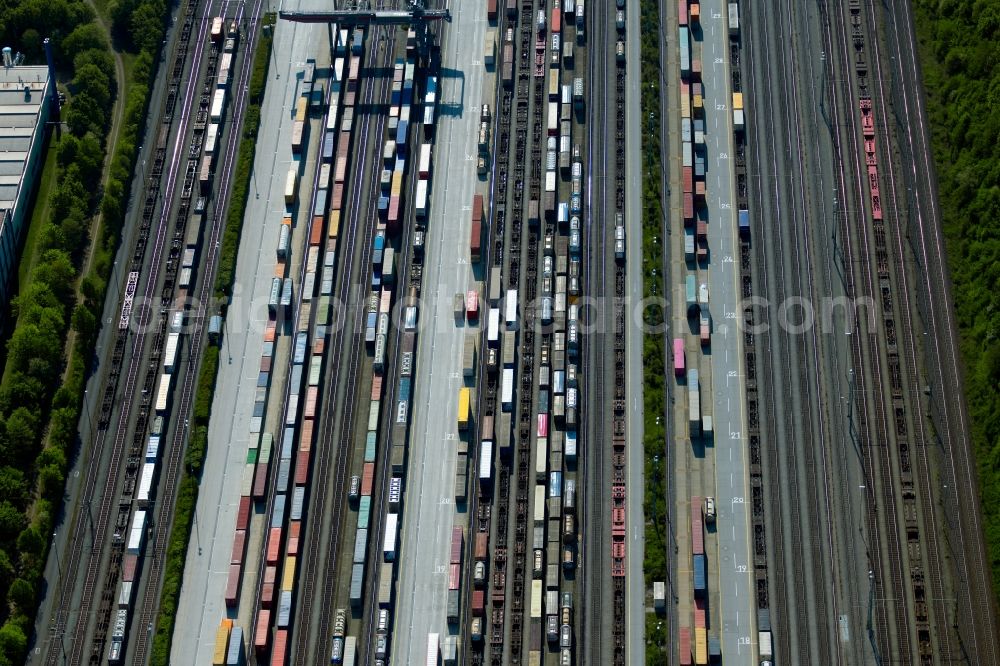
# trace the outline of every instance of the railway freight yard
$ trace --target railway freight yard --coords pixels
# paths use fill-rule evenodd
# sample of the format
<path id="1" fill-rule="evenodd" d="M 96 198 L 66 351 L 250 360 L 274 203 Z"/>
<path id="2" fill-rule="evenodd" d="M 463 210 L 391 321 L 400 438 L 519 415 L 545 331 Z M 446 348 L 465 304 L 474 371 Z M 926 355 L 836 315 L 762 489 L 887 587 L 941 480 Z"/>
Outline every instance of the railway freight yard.
<path id="1" fill-rule="evenodd" d="M 150 107 L 143 174 L 136 184 L 92 375 L 61 523 L 54 537 L 27 663 L 61 664 L 698 665 L 1000 663 L 1000 638 L 964 403 L 961 373 L 908 2 L 752 3 L 747 0 L 468 0 L 463 2 L 183 0 L 175 9 Z M 229 211 L 247 196 L 231 285 L 216 289 Z M 199 480 L 191 521 L 179 509 L 190 476 Z M 238 155 L 249 142 L 255 157 L 242 189 Z M 203 461 L 191 462 L 189 446 L 196 434 L 208 442 Z M 212 404 L 205 424 L 197 423 L 199 399 Z M 266 81 L 252 81 L 258 55 Z"/>

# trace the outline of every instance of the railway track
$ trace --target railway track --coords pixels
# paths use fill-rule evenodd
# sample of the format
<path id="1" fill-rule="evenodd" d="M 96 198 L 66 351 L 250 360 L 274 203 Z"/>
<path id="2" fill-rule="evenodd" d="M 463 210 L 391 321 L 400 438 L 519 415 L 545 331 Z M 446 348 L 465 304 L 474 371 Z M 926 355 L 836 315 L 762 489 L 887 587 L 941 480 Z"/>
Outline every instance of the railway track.
<path id="1" fill-rule="evenodd" d="M 262 0 L 256 0 L 250 8 L 245 31 L 246 51 L 235 87 L 236 96 L 230 139 L 227 143 L 225 161 L 218 181 L 220 187 L 209 236 L 203 246 L 209 249 L 204 270 L 198 282 L 196 307 L 190 339 L 189 370 L 184 379 L 177 414 L 185 417 L 184 428 L 175 423 L 173 442 L 167 453 L 161 485 L 159 519 L 155 522 L 151 541 L 153 555 L 146 581 L 141 612 L 133 624 L 133 629 L 153 625 L 159 606 L 159 592 L 172 523 L 178 481 L 189 432 L 186 415 L 191 413 L 203 345 L 207 305 L 211 300 L 218 252 L 210 250 L 218 247 L 224 228 L 226 203 L 231 192 L 233 170 L 239 146 L 237 129 L 242 127 L 253 60 L 254 45 L 262 13 Z M 134 645 L 132 661 L 137 664 L 145 664 L 152 639 L 151 632 L 132 631 L 137 641 Z M 143 448 L 147 430 L 145 426 L 146 413 L 140 413 L 133 450 Z M 177 235 L 183 239 L 185 222 L 188 218 L 187 209 L 178 214 Z M 210 66 L 205 78 L 209 90 L 214 83 L 215 68 Z M 165 288 L 172 282 L 170 272 L 176 272 L 177 264 L 176 259 L 168 269 L 168 277 Z M 111 588 L 105 590 L 104 599 L 108 599 L 118 581 L 115 576 Z M 203 98 L 200 113 L 208 114 L 207 94 Z M 244 8 L 240 7 L 235 19 L 238 24 L 242 21 Z M 182 209 L 190 207 L 190 195 L 182 201 Z M 196 145 L 200 154 L 201 136 L 197 134 Z M 164 320 L 161 325 L 161 340 L 167 324 Z M 136 461 L 142 453 L 135 453 Z"/>
<path id="2" fill-rule="evenodd" d="M 326 507 L 328 494 L 332 499 L 330 536 L 325 540 L 321 522 L 310 521 L 307 527 L 307 545 L 301 581 L 298 587 L 297 618 L 293 655 L 304 661 L 326 659 L 316 645 L 325 645 L 328 627 L 332 629 L 335 608 L 337 571 L 343 523 L 347 471 L 352 452 L 350 430 L 345 430 L 345 420 L 333 406 L 337 400 L 337 391 L 342 382 L 341 373 L 347 368 L 347 381 L 352 383 L 357 379 L 358 358 L 357 339 L 353 342 L 350 352 L 345 351 L 345 339 L 349 330 L 346 324 L 338 327 L 331 340 L 333 353 L 327 362 L 328 369 L 323 392 L 328 408 L 324 410 L 311 486 L 313 495 L 309 498 L 310 506 Z M 363 234 L 362 246 L 369 247 L 371 240 L 371 225 L 361 220 L 358 210 L 364 171 L 363 166 L 353 177 L 350 211 L 354 211 L 354 217 L 348 214 L 340 228 L 337 251 L 340 277 L 337 283 L 337 297 L 346 307 L 350 302 L 358 234 Z M 360 123 L 363 130 L 352 139 L 361 141 L 361 156 L 358 163 L 362 165 L 367 161 L 368 141 L 364 137 L 367 132 L 368 116 Z M 321 590 L 324 602 L 319 604 L 319 623 L 314 634 L 312 625 L 313 607 Z M 370 104 L 374 78 L 366 80 L 361 99 Z M 358 313 L 363 305 L 360 301 L 356 305 Z M 349 360 L 343 363 L 345 354 Z"/>
<path id="3" fill-rule="evenodd" d="M 192 35 L 197 30 L 191 71 L 199 71 L 209 20 L 209 13 L 197 14 L 198 0 L 188 0 L 175 51 L 171 76 L 162 110 L 157 142 L 145 191 L 145 196 L 127 278 L 120 318 L 109 371 L 105 381 L 97 431 L 81 502 L 89 509 L 77 514 L 69 549 L 70 561 L 87 565 L 80 601 L 76 606 L 77 618 L 72 628 L 69 658 L 72 663 L 83 663 L 85 646 L 91 645 L 90 663 L 100 662 L 104 656 L 104 639 L 110 624 L 111 598 L 103 587 L 95 621 L 96 641 L 84 640 L 91 618 L 91 609 L 99 580 L 112 510 L 118 504 L 114 525 L 117 544 L 113 543 L 108 579 L 115 579 L 121 559 L 121 532 L 127 529 L 129 501 L 121 502 L 116 493 L 102 492 L 99 499 L 97 519 L 93 520 L 89 508 L 95 492 L 113 411 L 116 405 L 121 404 L 118 423 L 112 443 L 111 459 L 104 487 L 117 488 L 138 372 L 146 335 L 144 324 L 148 321 L 149 305 L 141 306 L 137 313 L 140 324 L 134 336 L 130 335 L 134 303 L 160 198 L 162 177 L 167 159 L 167 143 L 173 126 L 175 107 L 180 93 Z M 159 259 L 167 232 L 166 227 L 174 197 L 174 185 L 189 121 L 188 112 L 199 77 L 192 76 L 184 89 L 183 110 L 172 153 L 161 214 L 154 230 L 156 240 L 142 302 L 150 304 L 160 270 Z M 59 645 L 51 637 L 45 663 L 55 664 L 61 656 L 62 637 L 66 632 L 76 579 L 68 577 L 60 582 L 55 625 L 50 636 L 60 635 Z M 125 395 L 116 401 L 130 336 L 133 340 L 131 355 L 125 375 Z M 84 553 L 88 524 L 93 533 L 89 553 Z M 142 410 L 147 411 L 151 393 L 145 396 Z M 153 347 L 162 350 L 162 334 Z"/>

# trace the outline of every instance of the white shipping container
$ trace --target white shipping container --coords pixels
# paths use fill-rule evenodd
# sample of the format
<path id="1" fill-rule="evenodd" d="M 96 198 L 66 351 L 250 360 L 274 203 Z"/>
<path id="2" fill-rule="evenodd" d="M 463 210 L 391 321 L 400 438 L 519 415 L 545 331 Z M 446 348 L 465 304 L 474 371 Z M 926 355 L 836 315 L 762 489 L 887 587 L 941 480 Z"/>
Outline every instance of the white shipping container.
<path id="1" fill-rule="evenodd" d="M 143 466 L 140 476 L 136 498 L 140 506 L 144 506 L 148 504 L 151 496 L 153 480 L 156 470 L 156 462 L 146 462 Z"/>
<path id="2" fill-rule="evenodd" d="M 517 290 L 512 289 L 507 291 L 505 302 L 505 319 L 507 328 L 513 330 L 517 328 Z"/>
<path id="3" fill-rule="evenodd" d="M 419 161 L 419 178 L 427 180 L 431 166 L 431 143 L 425 143 L 421 145 Z"/>
<path id="4" fill-rule="evenodd" d="M 160 442 L 160 435 L 152 435 L 148 438 L 146 453 L 146 462 L 155 462 L 158 457 Z"/>
<path id="5" fill-rule="evenodd" d="M 426 660 L 426 666 L 438 666 L 440 649 L 439 648 L 439 633 L 429 633 L 427 641 Z"/>
<path id="6" fill-rule="evenodd" d="M 385 561 L 390 562 L 395 560 L 397 545 L 398 517 L 398 513 L 388 513 L 386 517 L 383 548 L 383 554 Z"/>
<path id="7" fill-rule="evenodd" d="M 146 529 L 146 518 L 147 512 L 144 510 L 137 510 L 133 515 L 126 547 L 126 552 L 130 554 L 137 554 L 141 551 L 144 539 Z"/>
<path id="8" fill-rule="evenodd" d="M 536 479 L 540 481 L 544 481 L 546 477 L 547 467 L 548 441 L 548 437 L 538 437 L 536 440 L 536 454 L 535 458 L 536 472 Z"/>
<path id="9" fill-rule="evenodd" d="M 545 179 L 545 192 L 550 192 L 554 193 L 556 189 L 556 175 L 555 171 L 547 171 Z"/>
<path id="10" fill-rule="evenodd" d="M 535 486 L 533 511 L 534 523 L 536 527 L 544 524 L 545 518 L 546 496 L 546 489 L 544 483 L 540 483 Z"/>
<path id="11" fill-rule="evenodd" d="M 510 368 L 505 368 L 503 371 L 502 390 L 502 405 L 503 411 L 511 411 L 512 409 L 514 386 L 514 369 Z"/>
<path id="12" fill-rule="evenodd" d="M 207 127 L 206 138 L 204 144 L 204 150 L 205 154 L 210 155 L 214 153 L 215 151 L 218 135 L 219 125 L 216 123 L 212 123 Z"/>
<path id="13" fill-rule="evenodd" d="M 485 484 L 489 483 L 492 477 L 492 458 L 493 442 L 485 439 L 481 444 L 479 467 L 479 479 L 481 484 Z"/>
<path id="14" fill-rule="evenodd" d="M 221 121 L 224 112 L 226 91 L 225 89 L 216 89 L 213 98 L 210 115 L 212 122 L 217 122 Z"/>
<path id="15" fill-rule="evenodd" d="M 577 456 L 577 435 L 575 431 L 566 431 L 564 437 L 564 448 L 563 446 L 564 455 L 567 459 L 574 460 Z"/>
<path id="16" fill-rule="evenodd" d="M 420 217 L 425 217 L 427 213 L 427 204 L 428 192 L 427 190 L 428 180 L 419 180 L 416 187 L 415 204 L 416 215 Z"/>
<path id="17" fill-rule="evenodd" d="M 557 135 L 559 132 L 559 105 L 558 101 L 550 101 L 548 105 L 547 132 L 551 136 Z"/>
<path id="18" fill-rule="evenodd" d="M 172 373 L 176 364 L 177 357 L 180 338 L 180 333 L 172 332 L 167 335 L 164 353 L 164 371 L 167 373 Z"/>
<path id="19" fill-rule="evenodd" d="M 488 343 L 491 346 L 498 346 L 499 342 L 500 324 L 500 311 L 496 308 L 490 308 L 488 315 L 488 323 L 487 327 Z"/>
<path id="20" fill-rule="evenodd" d="M 164 373 L 160 377 L 155 406 L 155 410 L 159 415 L 167 410 L 167 405 L 170 397 L 172 374 Z"/>

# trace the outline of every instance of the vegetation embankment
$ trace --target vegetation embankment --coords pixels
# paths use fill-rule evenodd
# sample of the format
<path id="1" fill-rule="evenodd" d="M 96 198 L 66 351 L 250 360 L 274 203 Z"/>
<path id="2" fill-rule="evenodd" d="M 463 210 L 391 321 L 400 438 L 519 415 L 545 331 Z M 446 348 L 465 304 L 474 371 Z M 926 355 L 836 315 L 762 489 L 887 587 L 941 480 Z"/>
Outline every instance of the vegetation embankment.
<path id="1" fill-rule="evenodd" d="M 151 656 L 151 666 L 165 666 L 169 663 L 172 637 L 203 465 L 208 443 L 208 428 L 219 360 L 219 346 L 208 346 L 206 350 L 196 389 L 190 439 L 186 453 L 184 470 L 181 477 L 167 552 L 165 575 Z M 214 288 L 216 295 L 223 301 L 231 291 L 244 216 L 249 193 L 251 172 L 255 155 L 256 141 L 272 43 L 272 30 L 263 30 L 254 59 L 248 94 L 248 102 L 232 184 L 232 193 L 220 250 L 218 270 Z M 274 25 L 276 15 L 267 14 L 262 25 Z"/>
<path id="2" fill-rule="evenodd" d="M 978 472 L 986 542 L 991 565 L 994 597 L 1000 598 L 1000 288 L 1000 113 L 1000 67 L 1000 0 L 981 0 L 976 3 L 934 0 L 916 0 L 914 6 L 934 156 L 938 177 L 942 216 L 953 286 L 961 352 L 965 367 L 965 388 L 971 419 L 971 434 Z"/>
<path id="3" fill-rule="evenodd" d="M 644 333 L 642 355 L 644 371 L 644 454 L 645 480 L 644 514 L 646 519 L 644 566 L 646 588 L 650 588 L 653 581 L 668 581 L 666 516 L 667 506 L 665 479 L 668 472 L 664 455 L 667 437 L 663 415 L 667 397 L 665 381 L 666 376 L 664 314 L 660 299 L 664 298 L 662 236 L 664 215 L 661 179 L 663 158 L 660 137 L 661 116 L 659 3 L 655 0 L 642 0 L 640 23 L 643 27 L 641 39 L 641 112 L 639 117 L 648 121 L 648 131 L 643 133 L 642 144 L 642 269 L 645 298 L 649 304 L 643 312 Z M 662 664 L 666 655 L 663 649 L 668 643 L 666 625 L 657 618 L 649 618 L 646 623 L 646 660 L 648 664 Z"/>
<path id="4" fill-rule="evenodd" d="M 112 38 L 116 47 L 135 53 L 119 140 L 105 174 L 103 168 L 113 103 L 119 93 L 114 58 L 106 31 L 96 22 L 93 10 L 81 0 L 0 0 L 0 42 L 25 54 L 25 63 L 44 64 L 43 38 L 51 39 L 59 84 L 68 100 L 61 110 L 62 127 L 55 130 L 49 147 L 57 156 L 56 184 L 37 205 L 48 205 L 48 214 L 40 219 L 27 269 L 10 309 L 14 327 L 8 345 L 6 367 L 0 395 L 0 595 L 7 601 L 0 606 L 0 666 L 23 662 L 37 609 L 38 594 L 52 529 L 62 503 L 68 459 L 75 446 L 88 365 L 99 328 L 105 293 L 118 242 L 148 103 L 148 94 L 163 37 L 166 5 L 162 0 L 121 0 L 108 7 L 112 20 Z M 104 214 L 100 232 L 92 239 L 89 221 L 98 210 Z M 65 343 L 70 327 L 75 333 L 74 352 L 67 367 Z M 87 275 L 80 274 L 87 253 L 93 253 Z"/>

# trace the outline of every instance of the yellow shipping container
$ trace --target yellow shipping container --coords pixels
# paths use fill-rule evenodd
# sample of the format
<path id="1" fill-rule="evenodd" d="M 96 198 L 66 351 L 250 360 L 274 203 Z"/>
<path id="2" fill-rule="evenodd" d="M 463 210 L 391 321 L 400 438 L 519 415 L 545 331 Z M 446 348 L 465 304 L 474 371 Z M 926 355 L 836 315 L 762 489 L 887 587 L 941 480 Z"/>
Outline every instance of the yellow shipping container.
<path id="1" fill-rule="evenodd" d="M 338 237 L 341 212 L 340 210 L 331 210 L 330 215 L 330 220 L 328 232 L 329 237 L 334 239 Z"/>
<path id="2" fill-rule="evenodd" d="M 698 109 L 702 108 L 703 104 L 703 99 L 701 95 L 693 95 L 694 101 L 694 109 Z"/>
<path id="3" fill-rule="evenodd" d="M 532 580 L 530 607 L 530 618 L 541 618 L 542 612 L 543 584 L 541 580 Z"/>
<path id="4" fill-rule="evenodd" d="M 743 109 L 743 96 L 742 92 L 733 92 L 733 110 L 739 109 Z"/>
<path id="5" fill-rule="evenodd" d="M 222 620 L 217 631 L 212 663 L 213 666 L 224 666 L 227 658 L 228 643 L 231 630 L 233 625 L 233 621 L 227 618 Z"/>
<path id="6" fill-rule="evenodd" d="M 308 109 L 308 98 L 301 96 L 297 99 L 296 106 L 295 120 L 304 122 L 306 120 Z"/>
<path id="7" fill-rule="evenodd" d="M 394 171 L 391 184 L 391 194 L 394 196 L 400 196 L 403 178 L 403 174 L 398 171 Z"/>
<path id="8" fill-rule="evenodd" d="M 286 556 L 285 563 L 282 574 L 282 579 L 281 590 L 290 592 L 294 589 L 296 569 L 296 556 Z"/>
<path id="9" fill-rule="evenodd" d="M 701 666 L 708 664 L 707 643 L 707 634 L 705 628 L 695 628 L 695 663 Z"/>
<path id="10" fill-rule="evenodd" d="M 690 100 L 687 96 L 683 95 L 681 96 L 682 118 L 690 118 Z"/>
<path id="11" fill-rule="evenodd" d="M 469 417 L 471 397 L 471 393 L 469 387 L 463 387 L 459 390 L 458 401 L 458 415 L 457 419 L 459 429 L 467 429 L 469 425 Z"/>
<path id="12" fill-rule="evenodd" d="M 529 666 L 541 666 L 541 652 L 539 651 L 533 650 L 529 652 Z"/>

